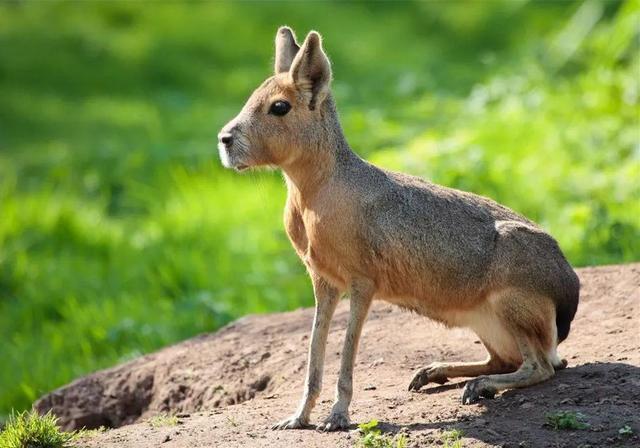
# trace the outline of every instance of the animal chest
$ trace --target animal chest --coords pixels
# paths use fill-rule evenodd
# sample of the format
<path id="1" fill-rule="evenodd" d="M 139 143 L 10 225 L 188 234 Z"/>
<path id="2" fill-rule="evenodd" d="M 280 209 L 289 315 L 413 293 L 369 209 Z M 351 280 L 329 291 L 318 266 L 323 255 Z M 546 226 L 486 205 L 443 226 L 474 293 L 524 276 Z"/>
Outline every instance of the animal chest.
<path id="1" fill-rule="evenodd" d="M 286 215 L 285 222 L 288 235 L 298 255 L 309 269 L 318 274 L 336 286 L 341 287 L 347 283 L 349 278 L 349 262 L 353 257 L 352 253 L 354 246 L 351 236 L 345 231 L 345 227 L 335 215 L 329 214 L 321 214 L 312 210 L 292 209 Z"/>

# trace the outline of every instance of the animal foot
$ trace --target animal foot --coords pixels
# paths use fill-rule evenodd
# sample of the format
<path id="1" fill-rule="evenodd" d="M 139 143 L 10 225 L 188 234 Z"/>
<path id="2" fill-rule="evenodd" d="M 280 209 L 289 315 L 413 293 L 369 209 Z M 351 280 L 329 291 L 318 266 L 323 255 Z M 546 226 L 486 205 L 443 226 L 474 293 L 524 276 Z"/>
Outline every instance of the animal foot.
<path id="1" fill-rule="evenodd" d="M 466 405 L 475 403 L 479 401 L 480 397 L 492 399 L 496 393 L 496 389 L 486 384 L 485 379 L 481 377 L 479 377 L 472 380 L 468 381 L 464 389 L 462 396 L 462 403 Z"/>
<path id="2" fill-rule="evenodd" d="M 449 380 L 443 373 L 443 364 L 439 363 L 434 363 L 426 367 L 419 369 L 415 374 L 408 388 L 409 391 L 418 391 L 423 386 L 431 382 L 433 383 L 444 384 Z"/>
<path id="3" fill-rule="evenodd" d="M 317 426 L 317 429 L 321 431 L 335 431 L 349 428 L 349 418 L 347 414 L 338 412 L 332 412 L 328 418 L 321 424 Z"/>
<path id="4" fill-rule="evenodd" d="M 559 363 L 553 365 L 554 370 L 557 371 L 565 369 L 567 367 L 568 363 L 566 359 L 561 359 L 559 362 Z"/>
<path id="5" fill-rule="evenodd" d="M 293 415 L 273 425 L 272 425 L 271 429 L 275 430 L 296 429 L 301 429 L 309 426 L 308 421 L 300 416 Z"/>

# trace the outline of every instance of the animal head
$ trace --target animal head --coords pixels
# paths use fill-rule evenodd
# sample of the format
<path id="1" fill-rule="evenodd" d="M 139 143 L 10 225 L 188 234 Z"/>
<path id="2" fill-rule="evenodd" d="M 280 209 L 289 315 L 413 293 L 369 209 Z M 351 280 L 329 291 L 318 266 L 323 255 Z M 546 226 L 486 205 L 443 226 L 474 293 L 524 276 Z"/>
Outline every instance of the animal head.
<path id="1" fill-rule="evenodd" d="M 318 148 L 318 142 L 326 138 L 334 113 L 330 92 L 331 70 L 330 62 L 323 50 L 321 35 L 314 31 L 309 33 L 300 46 L 292 30 L 282 26 L 277 32 L 275 42 L 275 60 L 274 75 L 265 80 L 253 93 L 238 115 L 223 127 L 218 136 L 218 146 L 220 158 L 224 166 L 240 171 L 250 167 L 269 165 L 284 167 L 293 163 Z"/>

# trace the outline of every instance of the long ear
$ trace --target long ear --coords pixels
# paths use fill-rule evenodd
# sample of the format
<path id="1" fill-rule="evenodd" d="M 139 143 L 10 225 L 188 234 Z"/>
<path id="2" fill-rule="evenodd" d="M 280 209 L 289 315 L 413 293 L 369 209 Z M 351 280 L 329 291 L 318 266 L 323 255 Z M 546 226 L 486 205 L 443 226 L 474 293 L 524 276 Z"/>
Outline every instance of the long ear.
<path id="1" fill-rule="evenodd" d="M 329 60 L 322 48 L 322 38 L 317 32 L 311 31 L 307 36 L 301 48 L 298 52 L 291 65 L 290 74 L 293 83 L 307 96 L 310 110 L 314 110 L 317 104 L 321 104 L 328 94 L 332 74 Z"/>
<path id="2" fill-rule="evenodd" d="M 275 46 L 275 75 L 284 72 L 288 72 L 297 53 L 300 48 L 296 41 L 295 35 L 292 29 L 285 26 L 281 26 L 276 33 Z"/>

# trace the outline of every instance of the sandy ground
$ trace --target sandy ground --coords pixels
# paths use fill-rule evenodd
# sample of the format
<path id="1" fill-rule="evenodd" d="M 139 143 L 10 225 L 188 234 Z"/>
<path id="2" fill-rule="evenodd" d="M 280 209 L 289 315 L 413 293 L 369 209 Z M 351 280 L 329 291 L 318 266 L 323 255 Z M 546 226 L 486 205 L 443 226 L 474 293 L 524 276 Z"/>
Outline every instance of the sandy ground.
<path id="1" fill-rule="evenodd" d="M 274 432 L 269 426 L 293 412 L 302 391 L 307 345 L 314 310 L 306 309 L 287 313 L 246 317 L 210 335 L 203 335 L 114 368 L 84 377 L 40 399 L 34 406 L 41 412 L 52 408 L 66 428 L 107 426 L 114 428 L 81 440 L 78 446 L 97 447 L 344 447 L 356 445 L 359 437 L 355 424 L 377 419 L 385 432 L 406 434 L 410 446 L 442 446 L 442 432 L 455 428 L 464 431 L 463 447 L 640 447 L 640 264 L 579 269 L 582 286 L 581 303 L 568 340 L 560 346 L 559 353 L 569 361 L 569 367 L 545 383 L 522 390 L 512 390 L 470 406 L 460 405 L 463 380 L 441 385 L 429 385 L 418 393 L 406 390 L 415 369 L 435 361 L 484 359 L 484 349 L 472 333 L 461 329 L 447 329 L 423 318 L 380 303 L 375 304 L 366 324 L 355 371 L 350 431 L 324 434 L 313 429 Z M 340 350 L 348 313 L 348 302 L 339 306 L 329 337 L 324 388 L 311 421 L 318 424 L 329 412 L 337 377 Z M 590 426 L 582 430 L 556 430 L 544 425 L 546 413 L 562 410 L 582 412 Z M 151 418 L 162 412 L 177 416 L 177 422 Z M 635 435 L 621 438 L 618 430 L 628 424 Z"/>

